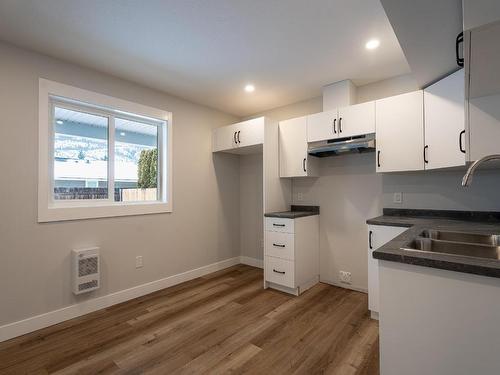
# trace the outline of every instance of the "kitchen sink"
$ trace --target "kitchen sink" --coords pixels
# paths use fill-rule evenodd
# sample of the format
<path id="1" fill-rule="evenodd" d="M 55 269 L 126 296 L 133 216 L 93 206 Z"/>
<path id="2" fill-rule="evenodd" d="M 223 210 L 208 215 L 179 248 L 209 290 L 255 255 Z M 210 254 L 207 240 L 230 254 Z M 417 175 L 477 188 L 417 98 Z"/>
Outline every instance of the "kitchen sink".
<path id="1" fill-rule="evenodd" d="M 454 232 L 434 230 L 425 230 L 421 233 L 420 237 L 429 238 L 429 239 L 463 243 L 478 244 L 496 246 L 500 246 L 500 235 L 496 234 L 481 234 L 461 232 Z"/>
<path id="2" fill-rule="evenodd" d="M 429 230 L 423 232 L 422 235 L 407 243 L 403 248 L 405 250 L 447 254 L 479 258 L 495 259 L 500 260 L 500 246 L 494 241 L 497 241 L 497 235 L 479 235 L 470 233 L 448 232 L 442 232 Z M 458 242 L 459 238 L 464 242 Z M 472 241 L 476 241 L 474 244 Z"/>

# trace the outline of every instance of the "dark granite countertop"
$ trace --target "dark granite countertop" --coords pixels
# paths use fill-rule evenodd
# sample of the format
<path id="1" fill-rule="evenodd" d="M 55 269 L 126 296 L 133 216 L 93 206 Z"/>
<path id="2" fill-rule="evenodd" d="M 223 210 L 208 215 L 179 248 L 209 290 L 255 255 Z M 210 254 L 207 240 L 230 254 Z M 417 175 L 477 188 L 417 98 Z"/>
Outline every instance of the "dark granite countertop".
<path id="1" fill-rule="evenodd" d="M 406 244 L 421 234 L 423 230 L 430 229 L 488 234 L 495 233 L 500 233 L 500 213 L 486 212 L 441 211 L 425 210 L 406 210 L 384 209 L 384 215 L 367 220 L 367 224 L 376 225 L 409 227 L 406 231 L 373 252 L 373 257 L 377 259 L 402 263 L 467 273 L 500 278 L 500 261 L 496 259 L 490 259 L 426 252 L 406 250 L 402 249 Z"/>
<path id="2" fill-rule="evenodd" d="M 319 206 L 312 206 L 292 205 L 290 211 L 276 212 L 269 213 L 265 213 L 264 216 L 267 217 L 285 218 L 292 219 L 316 215 L 319 215 Z"/>

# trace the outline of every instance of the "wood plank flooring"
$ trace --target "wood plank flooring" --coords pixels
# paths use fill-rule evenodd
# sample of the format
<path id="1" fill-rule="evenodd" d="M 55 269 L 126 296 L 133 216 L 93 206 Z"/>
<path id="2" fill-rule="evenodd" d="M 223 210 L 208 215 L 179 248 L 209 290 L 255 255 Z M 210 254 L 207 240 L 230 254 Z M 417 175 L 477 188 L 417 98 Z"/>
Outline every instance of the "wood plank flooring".
<path id="1" fill-rule="evenodd" d="M 243 265 L 239 265 L 38 331 L 0 344 L 0 374 L 225 374 L 355 374 L 378 375 L 378 323 L 369 318 L 366 294 L 322 284 L 317 285 L 297 298 L 271 289 L 262 290 L 262 270 Z"/>

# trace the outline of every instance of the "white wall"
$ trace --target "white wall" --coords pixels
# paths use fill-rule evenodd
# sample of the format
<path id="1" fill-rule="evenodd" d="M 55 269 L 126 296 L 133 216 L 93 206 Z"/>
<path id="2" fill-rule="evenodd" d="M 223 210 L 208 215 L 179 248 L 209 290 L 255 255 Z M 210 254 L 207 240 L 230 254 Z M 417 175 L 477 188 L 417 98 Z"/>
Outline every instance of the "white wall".
<path id="1" fill-rule="evenodd" d="M 91 296 L 105 295 L 239 255 L 239 195 L 240 181 L 238 156 L 211 154 L 211 129 L 236 121 L 234 117 L 142 86 L 5 44 L 0 42 L 0 101 L 1 105 L 0 146 L 0 260 L 0 325 L 64 307 L 89 298 L 85 296 L 76 299 L 71 293 L 69 257 L 71 249 L 92 246 L 101 247 L 103 279 L 102 288 Z M 166 110 L 173 112 L 173 213 L 41 224 L 37 223 L 37 119 L 38 81 L 39 76 L 56 81 Z M 135 269 L 135 255 L 144 256 L 144 269 Z"/>

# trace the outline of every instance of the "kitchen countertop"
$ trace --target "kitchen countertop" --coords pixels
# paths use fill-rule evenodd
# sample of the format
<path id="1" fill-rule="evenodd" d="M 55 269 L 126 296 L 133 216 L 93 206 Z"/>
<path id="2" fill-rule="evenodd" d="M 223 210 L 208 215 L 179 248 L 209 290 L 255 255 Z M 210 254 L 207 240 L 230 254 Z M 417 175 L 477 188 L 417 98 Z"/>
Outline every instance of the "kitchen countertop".
<path id="1" fill-rule="evenodd" d="M 292 219 L 316 215 L 319 215 L 319 206 L 312 206 L 292 205 L 290 211 L 277 212 L 265 213 L 264 216 L 267 217 L 283 218 Z"/>
<path id="2" fill-rule="evenodd" d="M 500 261 L 496 259 L 488 259 L 437 253 L 406 250 L 401 248 L 415 238 L 425 229 L 430 229 L 488 234 L 495 233 L 500 233 L 500 213 L 492 212 L 437 211 L 433 210 L 410 210 L 384 209 L 384 215 L 367 220 L 367 224 L 375 225 L 409 227 L 406 231 L 373 252 L 373 257 L 377 259 L 453 271 L 500 278 Z"/>

